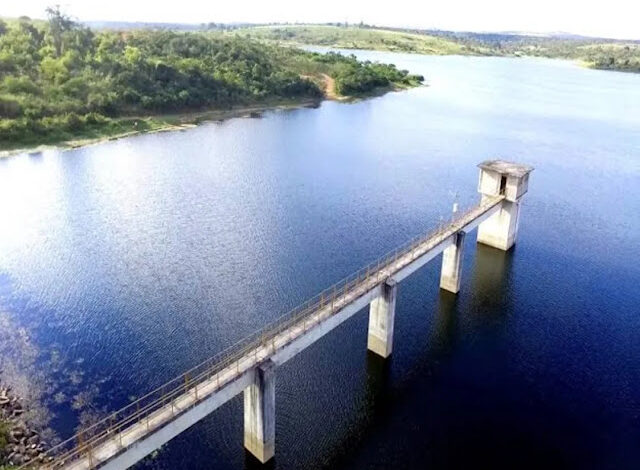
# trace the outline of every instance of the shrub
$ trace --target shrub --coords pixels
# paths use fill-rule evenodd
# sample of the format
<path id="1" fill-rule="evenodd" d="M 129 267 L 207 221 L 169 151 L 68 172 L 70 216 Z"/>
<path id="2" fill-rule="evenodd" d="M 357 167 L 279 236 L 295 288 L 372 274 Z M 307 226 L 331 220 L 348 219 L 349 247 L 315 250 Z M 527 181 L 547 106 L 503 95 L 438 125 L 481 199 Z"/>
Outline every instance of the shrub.
<path id="1" fill-rule="evenodd" d="M 65 130 L 76 131 L 83 127 L 83 122 L 81 118 L 77 114 L 73 113 L 65 114 L 64 121 L 64 126 Z"/>
<path id="2" fill-rule="evenodd" d="M 11 98 L 5 97 L 0 97 L 0 117 L 5 118 L 15 118 L 21 116 L 22 112 L 22 108 L 17 100 Z"/>
<path id="3" fill-rule="evenodd" d="M 83 117 L 83 120 L 86 124 L 91 125 L 103 124 L 109 121 L 106 117 L 98 113 L 94 112 L 90 112 Z"/>
<path id="4" fill-rule="evenodd" d="M 2 86 L 7 92 L 17 94 L 17 93 L 34 94 L 39 94 L 40 90 L 36 84 L 28 77 L 24 76 L 19 77 L 7 76 L 4 80 Z"/>

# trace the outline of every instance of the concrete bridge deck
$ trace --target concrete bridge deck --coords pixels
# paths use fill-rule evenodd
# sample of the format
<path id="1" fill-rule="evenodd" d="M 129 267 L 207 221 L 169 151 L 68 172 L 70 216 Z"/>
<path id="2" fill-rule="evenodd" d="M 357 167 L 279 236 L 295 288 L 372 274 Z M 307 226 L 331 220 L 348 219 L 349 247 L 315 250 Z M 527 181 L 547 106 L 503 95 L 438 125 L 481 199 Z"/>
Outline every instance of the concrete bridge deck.
<path id="1" fill-rule="evenodd" d="M 391 353 L 395 304 L 395 285 L 444 251 L 442 287 L 456 292 L 459 287 L 459 269 L 464 233 L 499 216 L 508 202 L 503 193 L 483 195 L 481 203 L 462 214 L 455 214 L 452 220 L 430 233 L 416 238 L 389 254 L 329 288 L 258 332 L 143 397 L 52 449 L 44 461 L 27 464 L 22 467 L 61 468 L 68 470 L 105 469 L 124 469 L 134 464 L 241 392 L 245 391 L 245 447 L 263 462 L 272 457 L 275 438 L 273 369 L 291 358 L 363 308 L 371 304 L 369 340 L 369 349 L 385 357 Z M 445 274 L 454 280 L 454 287 L 446 287 Z"/>

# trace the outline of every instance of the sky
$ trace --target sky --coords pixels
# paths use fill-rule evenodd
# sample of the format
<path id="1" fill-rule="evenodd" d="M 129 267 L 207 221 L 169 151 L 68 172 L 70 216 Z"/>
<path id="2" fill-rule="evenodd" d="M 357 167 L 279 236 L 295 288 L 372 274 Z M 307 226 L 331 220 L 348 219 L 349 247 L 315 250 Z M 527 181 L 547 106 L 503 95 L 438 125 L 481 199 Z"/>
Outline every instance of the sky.
<path id="1" fill-rule="evenodd" d="M 640 0 L 527 0 L 444 0 L 434 1 L 396 0 L 383 2 L 366 0 L 178 0 L 0 0 L 0 16 L 15 17 L 25 15 L 35 18 L 42 18 L 47 5 L 58 3 L 67 13 L 81 21 L 100 20 L 187 23 L 220 22 L 247 22 L 256 23 L 279 22 L 334 22 L 365 23 L 386 26 L 445 29 L 459 31 L 510 31 L 546 33 L 551 32 L 566 32 L 591 36 L 627 39 L 640 39 Z"/>

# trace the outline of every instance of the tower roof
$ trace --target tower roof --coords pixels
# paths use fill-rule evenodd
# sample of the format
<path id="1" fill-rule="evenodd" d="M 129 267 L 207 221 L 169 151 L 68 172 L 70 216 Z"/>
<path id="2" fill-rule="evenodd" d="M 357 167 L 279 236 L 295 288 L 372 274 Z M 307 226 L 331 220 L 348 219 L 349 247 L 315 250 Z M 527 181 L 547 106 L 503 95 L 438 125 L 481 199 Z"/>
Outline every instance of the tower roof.
<path id="1" fill-rule="evenodd" d="M 508 175 L 515 176 L 520 178 L 531 172 L 534 168 L 530 166 L 497 159 L 498 160 L 485 160 L 477 166 L 482 169 Z"/>

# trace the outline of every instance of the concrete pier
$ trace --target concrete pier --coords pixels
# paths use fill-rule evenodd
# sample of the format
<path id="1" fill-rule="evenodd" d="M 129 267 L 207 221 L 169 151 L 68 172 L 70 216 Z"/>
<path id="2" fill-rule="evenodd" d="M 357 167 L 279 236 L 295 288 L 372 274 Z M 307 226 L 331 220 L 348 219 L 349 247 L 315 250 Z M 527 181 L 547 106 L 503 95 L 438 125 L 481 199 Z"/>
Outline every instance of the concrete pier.
<path id="1" fill-rule="evenodd" d="M 276 366 L 270 359 L 255 369 L 254 382 L 244 390 L 244 447 L 261 462 L 265 463 L 273 457 L 275 452 L 275 372 Z"/>
<path id="2" fill-rule="evenodd" d="M 369 312 L 368 345 L 368 349 L 384 358 L 388 357 L 392 354 L 395 310 L 397 290 L 397 283 L 392 279 L 388 279 L 382 286 L 380 295 L 371 302 Z"/>
<path id="3" fill-rule="evenodd" d="M 529 175 L 533 168 L 528 166 L 497 160 L 484 161 L 479 165 L 480 171 L 478 190 L 482 195 L 482 201 L 501 195 L 505 197 L 501 210 L 479 226 L 477 241 L 484 244 L 506 251 L 510 249 L 516 242 L 519 222 L 521 197 L 527 192 Z"/>
<path id="4" fill-rule="evenodd" d="M 465 236 L 465 232 L 461 231 L 455 234 L 453 242 L 450 246 L 443 251 L 442 266 L 440 284 L 440 288 L 456 294 L 459 292 L 461 279 L 461 266 Z"/>
<path id="5" fill-rule="evenodd" d="M 121 470 L 135 464 L 239 394 L 244 392 L 244 444 L 246 449 L 262 463 L 269 461 L 275 454 L 275 369 L 288 361 L 369 305 L 368 349 L 385 359 L 392 354 L 396 300 L 399 283 L 443 253 L 440 288 L 455 293 L 460 291 L 462 258 L 465 234 L 478 227 L 478 242 L 507 251 L 516 242 L 521 199 L 528 189 L 528 177 L 532 167 L 494 160 L 481 163 L 478 189 L 482 196 L 480 203 L 460 213 L 456 212 L 452 220 L 428 233 L 420 235 L 392 252 L 332 286 L 264 328 L 119 410 L 48 451 L 41 469 L 54 470 Z M 19 470 L 31 469 L 26 463 Z"/>

